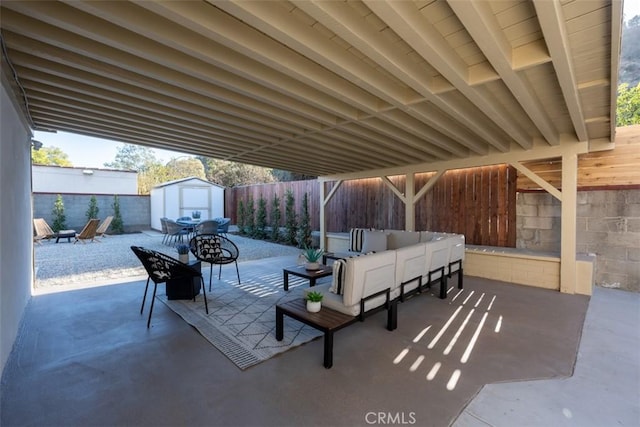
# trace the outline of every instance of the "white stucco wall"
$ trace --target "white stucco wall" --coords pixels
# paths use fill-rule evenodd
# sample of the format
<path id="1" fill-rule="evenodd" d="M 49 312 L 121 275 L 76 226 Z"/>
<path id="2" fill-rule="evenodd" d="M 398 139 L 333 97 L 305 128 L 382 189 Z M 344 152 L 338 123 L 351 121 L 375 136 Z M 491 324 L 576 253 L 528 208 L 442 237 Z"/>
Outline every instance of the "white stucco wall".
<path id="1" fill-rule="evenodd" d="M 75 167 L 43 166 L 33 166 L 33 191 L 37 193 L 57 193 L 80 194 L 105 194 L 134 195 L 138 194 L 137 181 L 137 172 Z"/>
<path id="2" fill-rule="evenodd" d="M 3 371 L 16 338 L 25 307 L 31 297 L 33 268 L 31 188 L 30 147 L 30 133 L 21 115 L 9 96 L 7 81 L 3 77 L 0 92 L 0 249 L 0 366 Z"/>

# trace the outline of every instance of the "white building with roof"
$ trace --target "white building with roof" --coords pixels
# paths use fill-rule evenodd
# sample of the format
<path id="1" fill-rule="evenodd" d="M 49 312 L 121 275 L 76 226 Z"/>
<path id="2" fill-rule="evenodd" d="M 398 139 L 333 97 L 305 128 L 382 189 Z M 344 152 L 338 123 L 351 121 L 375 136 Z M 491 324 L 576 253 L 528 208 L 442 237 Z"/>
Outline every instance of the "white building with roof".
<path id="1" fill-rule="evenodd" d="M 137 171 L 93 168 L 71 167 L 55 166 L 33 165 L 32 169 L 33 193 L 91 194 L 96 195 L 103 194 L 138 195 Z"/>
<path id="2" fill-rule="evenodd" d="M 154 187 L 150 193 L 151 228 L 161 230 L 160 218 L 164 217 L 175 220 L 180 217 L 187 216 L 191 217 L 194 211 L 200 211 L 202 220 L 224 216 L 224 187 L 218 185 L 196 177 L 189 177 L 160 184 Z"/>

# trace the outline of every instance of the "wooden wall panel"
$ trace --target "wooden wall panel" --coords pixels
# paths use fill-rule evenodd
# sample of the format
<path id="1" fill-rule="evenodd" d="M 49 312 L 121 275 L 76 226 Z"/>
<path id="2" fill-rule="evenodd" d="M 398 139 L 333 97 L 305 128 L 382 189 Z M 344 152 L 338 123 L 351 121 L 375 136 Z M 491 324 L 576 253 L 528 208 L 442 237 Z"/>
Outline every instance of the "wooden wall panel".
<path id="1" fill-rule="evenodd" d="M 607 187 L 636 187 L 640 185 L 640 125 L 617 128 L 616 144 L 613 150 L 595 152 L 584 154 L 578 156 L 578 189 L 603 189 Z M 523 163 L 529 168 L 556 188 L 561 188 L 562 163 L 560 158 Z M 518 191 L 539 190 L 539 186 L 524 175 L 519 174 L 517 185 Z"/>
<path id="2" fill-rule="evenodd" d="M 516 235 L 515 231 L 516 211 L 515 203 L 516 185 L 516 174 L 514 169 L 505 165 L 447 171 L 439 180 L 414 206 L 416 218 L 416 230 L 427 230 L 465 234 L 467 243 L 471 244 L 515 247 Z M 381 229 L 405 229 L 405 207 L 393 191 L 378 178 L 344 181 L 327 206 L 326 224 L 328 232 L 344 232 L 354 227 L 363 227 Z M 298 181 L 287 183 L 267 184 L 232 188 L 227 191 L 226 214 L 236 223 L 237 200 L 252 197 L 257 209 L 257 202 L 261 196 L 267 201 L 267 212 L 269 217 L 273 195 L 277 194 L 280 199 L 284 225 L 285 196 L 287 188 L 292 188 L 296 202 L 296 211 L 300 213 L 303 194 L 308 192 L 310 199 L 311 224 L 314 231 L 319 229 L 319 183 L 315 181 Z M 419 191 L 435 173 L 424 173 L 415 175 L 415 192 Z M 401 192 L 405 193 L 405 176 L 396 176 L 388 178 Z M 325 183 L 327 195 L 335 183 Z"/>

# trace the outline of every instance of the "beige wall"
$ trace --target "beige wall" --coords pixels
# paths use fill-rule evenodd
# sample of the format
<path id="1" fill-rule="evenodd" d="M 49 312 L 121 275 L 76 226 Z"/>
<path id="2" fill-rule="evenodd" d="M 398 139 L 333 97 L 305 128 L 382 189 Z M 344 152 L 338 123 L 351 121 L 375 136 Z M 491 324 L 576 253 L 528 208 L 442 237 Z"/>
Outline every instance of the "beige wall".
<path id="1" fill-rule="evenodd" d="M 25 307 L 30 299 L 33 273 L 32 239 L 27 236 L 32 236 L 31 209 L 30 147 L 30 134 L 8 92 L 6 81 L 3 77 L 0 93 L 1 102 L 0 117 L 0 286 L 0 366 L 3 370 L 16 338 Z"/>

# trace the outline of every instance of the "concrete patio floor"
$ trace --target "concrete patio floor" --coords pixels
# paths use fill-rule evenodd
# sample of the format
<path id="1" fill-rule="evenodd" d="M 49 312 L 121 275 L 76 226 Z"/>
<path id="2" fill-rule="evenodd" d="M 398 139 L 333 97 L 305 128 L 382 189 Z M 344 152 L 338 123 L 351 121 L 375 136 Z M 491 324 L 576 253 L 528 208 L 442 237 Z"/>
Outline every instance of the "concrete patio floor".
<path id="1" fill-rule="evenodd" d="M 4 426 L 176 425 L 269 426 L 412 424 L 423 426 L 469 425 L 629 425 L 638 424 L 638 347 L 638 295 L 615 290 L 597 289 L 593 299 L 481 279 L 466 277 L 464 293 L 454 289 L 444 301 L 426 293 L 399 305 L 398 329 L 391 333 L 384 328 L 385 316 L 382 312 L 335 334 L 334 367 L 328 371 L 322 367 L 322 339 L 317 339 L 242 372 L 164 304 L 156 304 L 151 329 L 146 329 L 146 318 L 138 313 L 145 281 L 139 280 L 120 284 L 34 296 L 26 310 L 23 324 L 2 379 L 0 424 Z M 241 274 L 249 269 L 277 269 L 295 262 L 293 256 L 240 263 Z M 578 345 L 580 349 L 575 377 L 567 379 L 573 373 Z M 597 410 L 617 398 L 612 410 Z"/>

